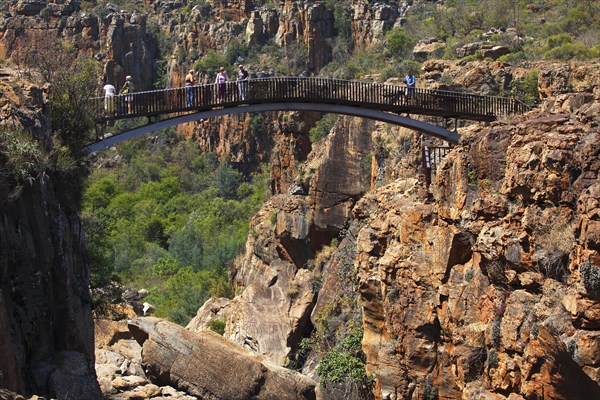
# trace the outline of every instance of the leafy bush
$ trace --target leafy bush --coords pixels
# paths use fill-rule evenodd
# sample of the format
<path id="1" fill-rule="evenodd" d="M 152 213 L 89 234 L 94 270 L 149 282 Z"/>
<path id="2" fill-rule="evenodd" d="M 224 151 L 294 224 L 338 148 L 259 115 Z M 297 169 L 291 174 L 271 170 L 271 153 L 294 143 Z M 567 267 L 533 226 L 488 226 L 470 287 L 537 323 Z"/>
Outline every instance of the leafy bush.
<path id="1" fill-rule="evenodd" d="M 538 85 L 538 71 L 534 69 L 529 72 L 521 78 L 514 80 L 510 83 L 509 92 L 511 95 L 531 106 L 538 104 L 540 100 L 539 98 Z"/>
<path id="2" fill-rule="evenodd" d="M 190 267 L 183 267 L 178 270 L 177 273 L 167 279 L 161 288 L 152 288 L 148 297 L 148 301 L 153 304 L 156 308 L 155 312 L 157 316 L 163 317 L 182 325 L 186 325 L 204 303 L 210 296 L 210 288 L 218 278 L 215 272 L 202 270 L 198 272 Z"/>
<path id="3" fill-rule="evenodd" d="M 224 56 L 228 64 L 234 64 L 238 63 L 243 59 L 247 57 L 249 53 L 249 49 L 248 46 L 242 43 L 236 39 L 232 39 L 227 45 Z"/>
<path id="4" fill-rule="evenodd" d="M 384 48 L 380 45 L 373 45 L 366 50 L 358 50 L 351 54 L 348 46 L 346 49 L 348 55 L 344 55 L 339 59 L 334 57 L 333 61 L 326 65 L 320 72 L 322 76 L 340 79 L 361 79 L 367 74 L 383 71 L 389 65 L 389 61 L 384 56 Z M 335 46 L 333 52 L 335 57 L 336 51 Z M 340 45 L 345 42 L 339 41 Z"/>
<path id="5" fill-rule="evenodd" d="M 213 331 L 221 335 L 225 334 L 226 321 L 223 319 L 211 319 L 211 320 L 207 322 L 207 327 Z"/>
<path id="6" fill-rule="evenodd" d="M 211 49 L 212 50 L 208 50 L 204 56 L 194 64 L 194 69 L 201 71 L 207 74 L 212 76 L 216 75 L 221 67 L 228 67 L 230 64 L 226 56 L 223 54 Z"/>
<path id="7" fill-rule="evenodd" d="M 600 267 L 593 265 L 586 261 L 579 267 L 581 279 L 588 294 L 596 298 L 600 298 Z"/>
<path id="8" fill-rule="evenodd" d="M 321 379 L 321 384 L 325 386 L 329 383 L 339 383 L 346 379 L 357 383 L 367 381 L 366 367 L 365 363 L 355 356 L 344 351 L 334 349 L 324 355 L 319 364 L 317 371 Z"/>
<path id="9" fill-rule="evenodd" d="M 94 95 L 100 70 L 98 62 L 90 57 L 77 57 L 77 52 L 73 47 L 51 33 L 42 31 L 19 36 L 15 42 L 12 57 L 21 73 L 36 81 L 40 86 L 48 82 L 52 84 L 48 97 L 52 132 L 59 142 L 70 150 L 74 160 L 81 161 L 81 153 L 84 146 L 90 143 L 93 137 L 95 108 L 94 103 L 90 100 Z M 39 74 L 31 74 L 34 69 Z"/>
<path id="10" fill-rule="evenodd" d="M 338 36 L 342 38 L 346 38 L 350 36 L 350 30 L 349 3 L 348 1 L 342 1 L 326 0 L 325 3 L 328 8 L 332 9 L 334 18 L 334 26 L 336 30 Z"/>
<path id="11" fill-rule="evenodd" d="M 418 79 L 417 73 L 420 69 L 421 65 L 420 63 L 412 59 L 404 59 L 397 62 L 390 63 L 383 68 L 381 74 L 382 80 L 386 80 L 393 77 L 403 79 L 408 71 L 412 71 Z"/>
<path id="12" fill-rule="evenodd" d="M 6 174 L 17 183 L 27 183 L 31 184 L 45 168 L 44 156 L 39 144 L 35 141 L 28 137 L 25 133 L 16 131 L 2 130 L 0 133 L 0 159 L 6 167 Z"/>
<path id="13" fill-rule="evenodd" d="M 584 44 L 578 43 L 566 43 L 553 48 L 544 53 L 544 59 L 565 61 L 572 60 L 594 60 L 600 58 L 600 45 L 590 48 L 586 47 Z"/>
<path id="14" fill-rule="evenodd" d="M 327 136 L 335 124 L 338 118 L 337 114 L 325 114 L 316 124 L 309 132 L 309 136 L 312 144 L 318 142 Z"/>
<path id="15" fill-rule="evenodd" d="M 409 34 L 405 29 L 401 28 L 395 28 L 395 29 L 388 31 L 385 38 L 386 48 L 385 53 L 395 58 L 403 59 L 411 55 L 415 42 L 414 37 Z"/>
<path id="16" fill-rule="evenodd" d="M 344 335 L 340 338 L 336 347 L 328 351 L 322 358 L 317 369 L 321 384 L 325 387 L 329 383 L 339 383 L 346 380 L 356 383 L 360 383 L 369 384 L 369 378 L 366 372 L 365 357 L 361 347 L 363 333 L 362 327 L 357 324 L 351 323 Z"/>

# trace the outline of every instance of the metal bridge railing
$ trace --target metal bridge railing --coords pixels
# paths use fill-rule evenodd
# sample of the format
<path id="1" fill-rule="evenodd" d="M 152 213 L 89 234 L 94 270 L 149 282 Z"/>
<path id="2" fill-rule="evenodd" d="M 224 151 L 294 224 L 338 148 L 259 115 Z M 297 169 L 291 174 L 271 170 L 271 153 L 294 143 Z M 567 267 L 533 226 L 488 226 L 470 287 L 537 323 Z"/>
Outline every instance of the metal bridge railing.
<path id="1" fill-rule="evenodd" d="M 484 121 L 491 121 L 502 115 L 523 113 L 529 110 L 528 106 L 514 99 L 429 89 L 408 89 L 402 86 L 388 84 L 323 78 L 282 77 L 254 79 L 243 82 L 230 81 L 223 84 L 223 95 L 220 95 L 218 84 L 199 85 L 192 87 L 193 100 L 188 107 L 185 87 L 178 88 L 138 92 L 130 94 L 117 95 L 107 100 L 103 97 L 94 98 L 97 122 L 101 122 L 109 120 L 185 112 L 196 112 L 222 107 L 233 107 L 246 104 L 307 102 L 355 106 L 399 113 L 419 114 Z M 241 96 L 240 84 L 245 85 L 245 98 Z"/>
<path id="2" fill-rule="evenodd" d="M 423 173 L 425 177 L 425 182 L 427 189 L 432 181 L 432 176 L 436 174 L 439 166 L 444 157 L 452 150 L 452 147 L 444 146 L 445 147 L 433 146 L 422 146 L 422 167 Z"/>

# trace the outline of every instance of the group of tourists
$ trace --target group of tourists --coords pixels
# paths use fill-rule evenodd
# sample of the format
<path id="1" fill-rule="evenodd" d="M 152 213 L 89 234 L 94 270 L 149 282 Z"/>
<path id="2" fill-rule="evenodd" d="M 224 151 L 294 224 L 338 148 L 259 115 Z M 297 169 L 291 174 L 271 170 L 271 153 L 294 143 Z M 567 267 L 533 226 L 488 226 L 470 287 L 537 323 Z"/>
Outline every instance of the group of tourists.
<path id="1" fill-rule="evenodd" d="M 214 82 L 217 88 L 217 97 L 219 101 L 224 101 L 226 94 L 228 77 L 224 67 L 220 67 L 219 71 Z M 239 93 L 242 101 L 246 99 L 246 92 L 247 82 L 250 76 L 247 70 L 240 63 L 237 80 Z M 194 99 L 193 86 L 195 86 L 194 71 L 191 69 L 185 79 L 186 95 L 186 107 L 192 107 L 194 103 Z"/>
<path id="2" fill-rule="evenodd" d="M 185 77 L 184 85 L 185 89 L 186 107 L 191 108 L 194 104 L 194 88 L 196 82 L 192 68 Z M 219 101 L 224 101 L 226 94 L 228 78 L 224 67 L 219 67 L 221 68 L 216 76 L 215 83 L 217 90 L 217 96 Z M 115 112 L 114 96 L 116 95 L 116 89 L 111 83 L 107 81 L 103 88 L 105 99 L 105 113 L 110 114 Z M 132 81 L 132 77 L 128 75 L 124 84 L 118 94 L 125 95 L 125 101 L 127 105 L 127 112 L 132 113 L 132 106 L 134 86 Z M 237 79 L 240 100 L 244 101 L 246 97 L 247 82 L 250 76 L 247 70 L 240 63 Z M 416 86 L 416 79 L 410 70 L 403 80 L 406 85 L 406 95 L 412 98 L 415 94 Z"/>
<path id="3" fill-rule="evenodd" d="M 115 111 L 115 104 L 114 97 L 117 93 L 116 88 L 107 80 L 103 88 L 105 99 L 105 112 L 108 114 L 113 114 Z M 132 106 L 134 87 L 131 76 L 127 74 L 126 80 L 119 93 L 125 95 L 124 99 L 127 105 L 127 112 L 130 113 L 132 112 Z"/>
<path id="4" fill-rule="evenodd" d="M 115 112 L 114 101 L 114 97 L 117 93 L 116 88 L 107 80 L 103 88 L 104 94 L 104 109 L 108 115 Z M 194 71 L 192 68 L 185 77 L 185 95 L 186 107 L 193 107 L 194 103 L 194 86 L 196 86 L 196 80 L 194 76 Z M 224 67 L 221 67 L 214 82 L 217 87 L 217 97 L 219 101 L 224 101 L 227 90 L 227 74 Z M 237 78 L 238 88 L 240 95 L 240 100 L 246 100 L 246 88 L 250 75 L 241 63 L 240 65 Z M 133 83 L 130 75 L 126 75 L 125 82 L 118 94 L 126 95 L 125 100 L 127 107 L 127 113 L 131 114 L 131 104 L 133 100 Z"/>
<path id="5" fill-rule="evenodd" d="M 186 107 L 193 107 L 194 103 L 194 86 L 196 86 L 196 82 L 193 69 L 191 69 L 185 77 L 184 83 L 185 91 Z M 105 113 L 110 114 L 115 113 L 115 106 L 114 97 L 117 93 L 116 87 L 107 80 L 103 88 L 105 100 Z M 228 78 L 224 67 L 221 67 L 216 77 L 215 82 L 217 89 L 217 96 L 219 101 L 224 101 L 226 94 Z M 237 79 L 239 94 L 242 101 L 246 99 L 247 82 L 250 77 L 249 72 L 240 63 Z M 132 81 L 132 77 L 128 75 L 124 84 L 118 94 L 126 95 L 124 99 L 127 105 L 127 112 L 131 114 L 131 109 L 133 97 L 134 86 Z"/>

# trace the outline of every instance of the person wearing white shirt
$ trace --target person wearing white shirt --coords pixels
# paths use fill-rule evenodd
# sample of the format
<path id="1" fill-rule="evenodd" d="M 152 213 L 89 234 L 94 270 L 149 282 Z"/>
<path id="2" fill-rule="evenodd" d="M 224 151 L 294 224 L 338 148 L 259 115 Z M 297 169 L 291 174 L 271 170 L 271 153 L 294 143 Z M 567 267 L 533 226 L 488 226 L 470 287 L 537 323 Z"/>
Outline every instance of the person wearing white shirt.
<path id="1" fill-rule="evenodd" d="M 114 97 L 116 93 L 116 89 L 111 83 L 107 81 L 103 88 L 104 94 L 104 106 L 105 112 L 110 114 L 114 112 Z"/>

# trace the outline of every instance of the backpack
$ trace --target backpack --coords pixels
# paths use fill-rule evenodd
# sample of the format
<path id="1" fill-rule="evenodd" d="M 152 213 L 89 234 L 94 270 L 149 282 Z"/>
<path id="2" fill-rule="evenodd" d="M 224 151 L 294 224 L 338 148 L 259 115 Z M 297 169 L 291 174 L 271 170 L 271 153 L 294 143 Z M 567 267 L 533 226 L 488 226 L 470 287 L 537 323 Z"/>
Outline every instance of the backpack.
<path id="1" fill-rule="evenodd" d="M 131 82 L 125 82 L 125 83 L 122 89 L 121 93 L 124 94 L 128 94 L 131 90 L 132 92 L 132 86 Z"/>

